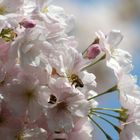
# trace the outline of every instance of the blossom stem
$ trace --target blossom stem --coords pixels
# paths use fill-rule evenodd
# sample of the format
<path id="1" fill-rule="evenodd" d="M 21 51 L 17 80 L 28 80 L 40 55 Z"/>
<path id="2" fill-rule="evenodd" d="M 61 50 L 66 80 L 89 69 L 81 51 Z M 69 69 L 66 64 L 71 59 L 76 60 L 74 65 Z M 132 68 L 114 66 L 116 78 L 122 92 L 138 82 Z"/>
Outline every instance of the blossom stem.
<path id="1" fill-rule="evenodd" d="M 107 122 L 108 123 L 119 133 L 121 132 L 121 129 L 108 120 L 98 114 L 94 113 L 93 115 L 94 115 L 99 118 Z"/>
<path id="2" fill-rule="evenodd" d="M 126 120 L 126 119 L 122 117 L 116 116 L 106 113 L 98 111 L 91 111 L 92 114 L 96 113 L 108 116 L 119 120 L 125 122 Z"/>
<path id="3" fill-rule="evenodd" d="M 102 131 L 105 136 L 106 136 L 107 140 L 113 140 L 104 130 L 97 122 L 93 120 L 93 118 L 89 115 L 88 114 L 89 119 Z"/>
<path id="4" fill-rule="evenodd" d="M 94 62 L 87 66 L 83 68 L 82 68 L 81 72 L 82 71 L 92 66 L 106 58 L 106 54 L 104 54 L 100 59 Z"/>
<path id="5" fill-rule="evenodd" d="M 119 113 L 124 111 L 122 109 L 118 109 L 106 108 L 93 108 L 94 112 L 96 110 L 104 110 L 116 112 Z"/>
<path id="6" fill-rule="evenodd" d="M 88 100 L 88 101 L 98 97 L 112 92 L 117 90 L 117 85 L 114 86 L 106 91 L 97 95 L 92 97 L 86 100 Z"/>
<path id="7" fill-rule="evenodd" d="M 82 53 L 83 56 L 89 48 L 90 46 L 86 48 Z"/>

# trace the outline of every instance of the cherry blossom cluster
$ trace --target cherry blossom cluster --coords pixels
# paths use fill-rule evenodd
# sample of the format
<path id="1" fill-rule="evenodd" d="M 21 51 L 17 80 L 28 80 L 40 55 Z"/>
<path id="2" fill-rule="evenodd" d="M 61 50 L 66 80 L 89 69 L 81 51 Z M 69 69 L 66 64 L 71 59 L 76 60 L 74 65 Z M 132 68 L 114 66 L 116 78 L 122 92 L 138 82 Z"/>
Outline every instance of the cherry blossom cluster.
<path id="1" fill-rule="evenodd" d="M 107 139 L 112 140 L 112 139 L 96 121 L 95 117 L 105 120 L 105 118 L 101 116 L 102 110 L 108 110 L 116 112 L 120 115 L 118 116 L 113 116 L 121 122 L 121 126 L 117 126 L 107 120 L 106 120 L 118 133 L 121 140 L 140 140 L 140 135 L 139 131 L 140 127 L 140 117 L 139 113 L 140 105 L 140 89 L 136 84 L 136 78 L 130 74 L 133 68 L 132 66 L 131 55 L 127 52 L 117 47 L 123 38 L 122 34 L 117 30 L 112 30 L 109 34 L 104 34 L 100 31 L 96 33 L 96 39 L 88 46 L 86 50 L 82 53 L 78 51 L 78 44 L 74 36 L 70 36 L 69 34 L 72 29 L 74 19 L 72 15 L 67 15 L 61 7 L 50 5 L 48 0 L 2 0 L 0 3 L 0 139 L 5 140 L 93 140 L 94 131 L 92 123 L 96 125 L 104 134 Z M 87 68 L 93 66 L 103 60 L 105 60 L 105 65 L 113 70 L 117 81 L 115 85 L 103 93 L 98 93 L 95 91 L 97 83 L 96 82 L 96 76 L 92 73 L 88 72 Z M 98 103 L 95 98 L 108 93 L 118 91 L 120 101 L 122 108 L 116 109 L 102 108 L 98 108 Z"/>

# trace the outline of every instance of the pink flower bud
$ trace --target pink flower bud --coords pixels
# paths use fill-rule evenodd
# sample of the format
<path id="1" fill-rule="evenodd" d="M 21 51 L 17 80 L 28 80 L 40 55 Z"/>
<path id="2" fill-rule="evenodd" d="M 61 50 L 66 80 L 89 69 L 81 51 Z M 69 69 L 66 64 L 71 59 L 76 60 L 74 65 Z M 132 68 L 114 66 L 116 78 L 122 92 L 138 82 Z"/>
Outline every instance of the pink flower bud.
<path id="1" fill-rule="evenodd" d="M 87 53 L 86 55 L 88 59 L 93 59 L 97 57 L 100 53 L 101 52 L 100 45 L 98 44 L 94 44 L 92 45 L 88 48 Z"/>
<path id="2" fill-rule="evenodd" d="M 33 28 L 37 25 L 36 24 L 34 20 L 27 19 L 23 19 L 19 24 L 25 28 Z"/>

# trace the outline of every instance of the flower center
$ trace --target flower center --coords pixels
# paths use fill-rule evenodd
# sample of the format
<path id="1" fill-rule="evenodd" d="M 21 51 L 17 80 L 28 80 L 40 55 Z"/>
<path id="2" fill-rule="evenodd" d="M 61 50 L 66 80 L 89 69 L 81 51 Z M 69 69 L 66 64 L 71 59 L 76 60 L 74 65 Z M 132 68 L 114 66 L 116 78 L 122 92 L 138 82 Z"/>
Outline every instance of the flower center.
<path id="1" fill-rule="evenodd" d="M 14 31 L 14 29 L 10 28 L 6 28 L 2 29 L 2 30 L 0 34 L 0 37 L 6 41 L 7 42 L 14 41 L 14 40 L 17 36 L 17 35 Z"/>
<path id="2" fill-rule="evenodd" d="M 48 11 L 48 7 L 46 5 L 46 7 L 42 9 L 43 14 L 44 13 L 47 13 Z"/>
<path id="3" fill-rule="evenodd" d="M 5 80 L 1 80 L 3 81 L 0 81 L 0 86 L 3 86 L 5 84 Z"/>
<path id="4" fill-rule="evenodd" d="M 66 110 L 68 105 L 67 104 L 66 102 L 61 102 L 57 104 L 57 109 L 61 111 L 62 110 Z"/>
<path id="5" fill-rule="evenodd" d="M 57 100 L 57 99 L 54 95 L 50 95 L 50 98 L 48 103 L 53 104 L 55 104 Z"/>
<path id="6" fill-rule="evenodd" d="M 15 136 L 16 140 L 24 140 L 23 135 L 23 133 L 19 132 L 21 133 L 19 133 Z"/>
<path id="7" fill-rule="evenodd" d="M 128 110 L 124 108 L 123 107 L 121 112 L 120 113 L 120 117 L 124 120 L 122 121 L 126 122 L 129 116 L 128 116 L 127 112 Z"/>
<path id="8" fill-rule="evenodd" d="M 30 91 L 26 91 L 25 94 L 26 98 L 30 101 L 35 98 L 34 90 L 28 90 Z"/>
<path id="9" fill-rule="evenodd" d="M 6 8 L 4 6 L 0 5 L 0 15 L 4 15 L 6 11 Z"/>

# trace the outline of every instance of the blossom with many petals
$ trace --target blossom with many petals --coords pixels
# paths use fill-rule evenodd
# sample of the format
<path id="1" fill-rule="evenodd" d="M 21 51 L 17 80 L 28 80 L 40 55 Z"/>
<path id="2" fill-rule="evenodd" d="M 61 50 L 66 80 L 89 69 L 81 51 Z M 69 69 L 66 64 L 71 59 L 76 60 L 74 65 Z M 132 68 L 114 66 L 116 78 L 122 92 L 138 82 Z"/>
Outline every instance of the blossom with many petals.
<path id="1" fill-rule="evenodd" d="M 140 129 L 139 121 L 140 121 L 139 117 L 140 101 L 140 87 L 137 86 L 136 83 L 137 82 L 136 77 L 131 76 L 133 75 L 131 75 L 125 74 L 121 75 L 120 80 L 119 78 L 118 88 L 120 92 L 120 99 L 122 107 L 128 110 L 127 113 L 127 117 L 128 115 L 126 122 L 123 124 L 122 122 L 122 127 L 123 129 L 120 135 L 120 139 L 123 140 L 127 139 L 130 140 L 140 139 L 139 131 Z"/>
<path id="2" fill-rule="evenodd" d="M 71 88 L 71 85 L 65 82 L 61 79 L 58 79 L 49 85 L 48 91 L 44 92 L 44 95 L 40 96 L 41 97 L 40 102 L 44 103 L 45 108 L 46 106 L 47 112 L 47 116 L 49 129 L 54 132 L 69 132 L 74 126 L 75 119 L 79 118 L 78 117 L 82 118 L 87 116 L 90 109 L 90 103 L 86 100 L 85 95 L 84 95 L 78 90 L 74 88 Z M 49 95 L 51 96 L 48 96 Z"/>
<path id="3" fill-rule="evenodd" d="M 112 30 L 109 34 L 105 35 L 101 32 L 100 31 L 96 33 L 99 39 L 99 43 L 101 48 L 105 53 L 106 57 L 106 62 L 107 66 L 114 70 L 115 75 L 118 77 L 118 76 L 122 70 L 123 68 L 123 71 L 130 72 L 132 69 L 131 59 L 132 59 L 131 55 L 126 51 L 123 50 L 117 47 L 120 43 L 122 41 L 123 37 L 120 31 L 116 30 Z"/>

